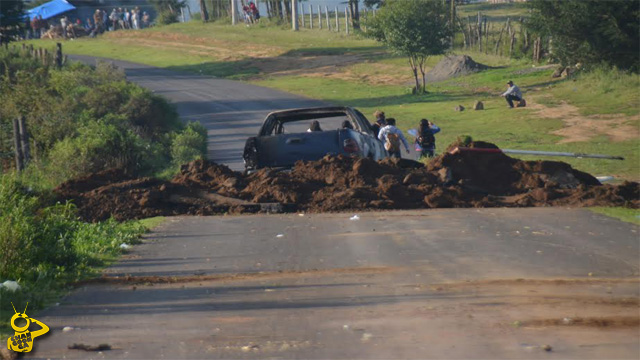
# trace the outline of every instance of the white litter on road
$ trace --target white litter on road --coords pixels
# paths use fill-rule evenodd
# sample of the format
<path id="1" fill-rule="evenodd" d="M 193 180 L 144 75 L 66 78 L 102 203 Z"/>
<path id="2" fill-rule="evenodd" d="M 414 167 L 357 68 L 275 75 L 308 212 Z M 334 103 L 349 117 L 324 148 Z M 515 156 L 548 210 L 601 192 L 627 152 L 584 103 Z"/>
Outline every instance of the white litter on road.
<path id="1" fill-rule="evenodd" d="M 122 243 L 120 246 L 120 248 L 126 250 L 131 248 L 131 246 L 125 243 Z"/>
<path id="2" fill-rule="evenodd" d="M 284 237 L 284 234 L 277 234 L 276 236 L 277 238 L 281 238 Z"/>
<path id="3" fill-rule="evenodd" d="M 360 218 L 357 214 L 355 215 L 350 218 L 350 220 L 354 221 L 356 220 L 360 220 Z"/>

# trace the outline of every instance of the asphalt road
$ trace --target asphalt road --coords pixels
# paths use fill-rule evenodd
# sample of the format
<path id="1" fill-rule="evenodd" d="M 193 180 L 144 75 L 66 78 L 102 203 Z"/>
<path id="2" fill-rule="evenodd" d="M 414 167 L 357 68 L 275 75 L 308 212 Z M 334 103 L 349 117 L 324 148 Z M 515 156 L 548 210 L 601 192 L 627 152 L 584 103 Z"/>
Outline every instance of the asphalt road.
<path id="1" fill-rule="evenodd" d="M 244 170 L 242 155 L 245 142 L 248 137 L 256 135 L 266 115 L 272 111 L 295 108 L 323 106 L 328 105 L 320 101 L 293 95 L 289 93 L 234 81 L 169 70 L 117 60 L 102 59 L 124 69 L 128 79 L 165 97 L 175 105 L 182 119 L 186 121 L 198 121 L 206 127 L 209 133 L 208 146 L 208 159 L 224 164 L 235 170 Z M 97 58 L 72 54 L 69 58 L 94 65 Z"/>
<path id="2" fill-rule="evenodd" d="M 42 358 L 371 358 L 624 358 L 637 359 L 640 351 L 639 323 L 639 227 L 581 210 L 558 208 L 530 209 L 463 209 L 362 213 L 359 220 L 350 220 L 351 214 L 190 217 L 171 218 L 106 272 L 109 282 L 83 285 L 55 305 L 36 316 L 51 328 L 50 336 L 36 339 L 36 350 L 27 357 Z M 267 112 L 281 108 L 316 106 L 317 102 L 276 91 L 218 79 L 174 73 L 145 66 L 115 62 L 124 67 L 130 79 L 173 100 L 183 117 L 201 121 L 210 131 L 210 158 L 239 169 L 243 140 L 254 133 Z M 89 345 L 110 344 L 112 350 L 95 353 L 66 349 L 75 342 Z"/>
<path id="3" fill-rule="evenodd" d="M 579 209 L 541 208 L 533 209 L 485 209 L 378 212 L 359 214 L 360 220 L 350 220 L 352 214 L 227 216 L 221 217 L 179 217 L 169 219 L 107 272 L 111 283 L 83 285 L 58 305 L 39 314 L 39 319 L 51 327 L 51 336 L 37 342 L 35 358 L 338 358 L 342 359 L 453 358 L 637 358 L 640 348 L 638 332 L 639 263 L 638 227 Z M 113 349 L 99 354 L 67 349 L 73 343 L 112 345 Z M 66 325 L 75 329 L 63 332 Z"/>

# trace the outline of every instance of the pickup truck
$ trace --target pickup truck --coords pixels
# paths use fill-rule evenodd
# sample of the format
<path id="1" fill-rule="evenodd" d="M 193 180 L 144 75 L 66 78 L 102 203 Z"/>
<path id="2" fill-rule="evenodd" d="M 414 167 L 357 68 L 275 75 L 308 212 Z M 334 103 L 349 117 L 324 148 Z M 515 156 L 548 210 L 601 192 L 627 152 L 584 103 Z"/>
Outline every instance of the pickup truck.
<path id="1" fill-rule="evenodd" d="M 291 168 L 298 160 L 309 161 L 318 160 L 328 154 L 342 154 L 351 156 L 368 157 L 374 160 L 378 160 L 389 156 L 383 145 L 376 137 L 370 123 L 362 113 L 352 107 L 323 107 L 319 108 L 308 108 L 279 111 L 268 114 L 257 136 L 247 139 L 243 156 L 246 171 L 250 172 L 262 168 Z M 320 127 L 310 131 L 312 122 L 317 122 Z"/>

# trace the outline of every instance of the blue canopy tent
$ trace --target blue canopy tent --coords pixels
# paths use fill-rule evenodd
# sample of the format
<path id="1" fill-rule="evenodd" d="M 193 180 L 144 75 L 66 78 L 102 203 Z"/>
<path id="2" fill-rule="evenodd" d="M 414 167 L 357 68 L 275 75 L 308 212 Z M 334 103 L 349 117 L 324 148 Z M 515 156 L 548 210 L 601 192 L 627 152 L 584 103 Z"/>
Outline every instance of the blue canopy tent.
<path id="1" fill-rule="evenodd" d="M 30 19 L 32 19 L 37 16 L 41 15 L 44 20 L 51 18 L 63 13 L 77 9 L 66 0 L 54 0 L 31 9 L 26 12 Z"/>

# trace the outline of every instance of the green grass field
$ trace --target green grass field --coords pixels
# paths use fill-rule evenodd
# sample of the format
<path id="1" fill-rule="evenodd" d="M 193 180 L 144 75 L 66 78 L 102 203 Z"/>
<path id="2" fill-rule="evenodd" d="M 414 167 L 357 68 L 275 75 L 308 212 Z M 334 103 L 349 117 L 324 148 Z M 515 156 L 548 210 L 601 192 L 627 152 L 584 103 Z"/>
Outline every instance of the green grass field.
<path id="1" fill-rule="evenodd" d="M 82 39 L 64 42 L 64 52 L 115 58 L 178 70 L 245 81 L 339 104 L 357 107 L 369 116 L 378 108 L 399 120 L 399 126 L 405 130 L 416 127 L 420 118 L 430 118 L 444 129 L 437 138 L 439 148 L 443 149 L 460 135 L 470 135 L 475 139 L 492 142 L 503 148 L 606 154 L 624 156 L 625 161 L 563 158 L 552 158 L 570 163 L 577 168 L 597 176 L 612 175 L 622 179 L 640 180 L 640 149 L 638 145 L 640 84 L 640 76 L 601 69 L 566 80 L 551 79 L 553 68 L 541 68 L 541 64 L 471 51 L 467 52 L 475 61 L 494 67 L 484 72 L 427 85 L 428 95 L 411 95 L 412 78 L 406 59 L 392 54 L 377 42 L 355 35 L 307 29 L 295 33 L 282 26 L 261 25 L 252 27 L 190 22 L 138 31 L 124 31 L 107 34 L 96 39 Z M 519 109 L 508 109 L 504 100 L 499 96 L 509 78 L 521 87 L 530 106 Z M 521 15 L 527 10 L 517 5 L 496 7 L 487 14 L 497 17 Z M 470 14 L 479 11 L 487 12 L 486 3 L 464 8 Z M 485 111 L 470 110 L 476 100 L 484 101 Z M 53 48 L 54 41 L 31 41 L 37 46 Z M 428 60 L 428 66 L 434 66 L 441 58 L 435 57 Z M 468 109 L 458 113 L 452 109 L 459 104 Z M 305 66 L 302 72 L 295 66 Z"/>

